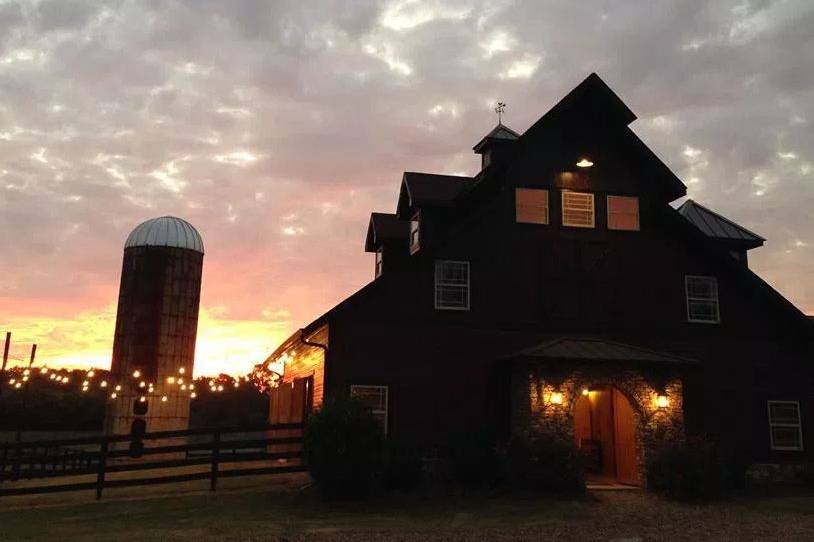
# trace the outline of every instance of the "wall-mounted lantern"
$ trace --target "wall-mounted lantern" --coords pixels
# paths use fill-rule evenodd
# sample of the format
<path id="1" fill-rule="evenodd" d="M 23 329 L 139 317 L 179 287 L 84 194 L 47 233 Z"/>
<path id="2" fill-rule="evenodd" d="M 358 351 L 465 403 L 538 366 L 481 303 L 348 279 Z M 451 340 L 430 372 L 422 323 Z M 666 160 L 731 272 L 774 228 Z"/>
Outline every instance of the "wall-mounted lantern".
<path id="1" fill-rule="evenodd" d="M 589 168 L 595 164 L 592 161 L 586 157 L 582 157 L 576 164 L 577 167 L 584 168 Z"/>

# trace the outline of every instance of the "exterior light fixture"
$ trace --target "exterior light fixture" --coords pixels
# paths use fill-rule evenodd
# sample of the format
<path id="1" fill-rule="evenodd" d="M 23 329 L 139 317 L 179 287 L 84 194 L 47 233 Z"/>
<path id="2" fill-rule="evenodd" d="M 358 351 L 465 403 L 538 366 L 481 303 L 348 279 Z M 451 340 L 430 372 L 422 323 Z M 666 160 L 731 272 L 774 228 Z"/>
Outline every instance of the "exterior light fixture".
<path id="1" fill-rule="evenodd" d="M 171 376 L 169 376 L 168 378 L 167 376 L 166 382 L 169 384 L 174 384 L 175 382 L 175 377 Z"/>
<path id="2" fill-rule="evenodd" d="M 667 407 L 668 407 L 669 403 L 668 397 L 667 396 L 663 394 L 659 394 L 656 399 L 656 404 L 658 408 L 663 409 Z"/>
<path id="3" fill-rule="evenodd" d="M 552 392 L 550 395 L 549 400 L 551 404 L 560 405 L 563 403 L 563 394 L 560 392 Z"/>
<path id="4" fill-rule="evenodd" d="M 583 388 L 581 392 L 583 396 L 588 396 L 590 392 L 588 388 Z"/>
<path id="5" fill-rule="evenodd" d="M 592 161 L 585 157 L 582 157 L 576 164 L 577 167 L 584 168 L 588 168 L 594 165 Z"/>

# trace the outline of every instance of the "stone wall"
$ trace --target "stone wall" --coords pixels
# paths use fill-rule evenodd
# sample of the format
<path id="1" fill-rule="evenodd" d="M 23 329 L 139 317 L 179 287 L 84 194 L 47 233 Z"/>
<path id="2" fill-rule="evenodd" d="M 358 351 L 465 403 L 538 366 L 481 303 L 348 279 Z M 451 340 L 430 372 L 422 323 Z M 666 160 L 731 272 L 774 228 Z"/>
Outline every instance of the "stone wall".
<path id="1" fill-rule="evenodd" d="M 554 433 L 573 442 L 574 436 L 574 409 L 583 389 L 596 389 L 602 386 L 613 385 L 627 398 L 633 408 L 636 433 L 638 471 L 643 484 L 646 471 L 647 454 L 663 443 L 684 440 L 683 392 L 681 378 L 676 374 L 653 374 L 621 366 L 600 365 L 564 368 L 555 365 L 549 366 L 537 365 L 516 367 L 512 375 L 512 434 L 532 438 L 536 435 Z M 667 396 L 667 406 L 659 406 L 657 402 L 659 394 Z"/>

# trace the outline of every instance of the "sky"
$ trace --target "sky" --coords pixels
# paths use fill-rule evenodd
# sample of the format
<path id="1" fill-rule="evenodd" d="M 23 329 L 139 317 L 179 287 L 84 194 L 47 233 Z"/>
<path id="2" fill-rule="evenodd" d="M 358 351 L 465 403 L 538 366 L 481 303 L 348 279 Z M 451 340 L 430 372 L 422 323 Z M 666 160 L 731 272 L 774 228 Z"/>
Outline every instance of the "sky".
<path id="1" fill-rule="evenodd" d="M 68 0 L 25 2 L 0 0 L 0 331 L 13 331 L 12 360 L 27 358 L 31 342 L 38 342 L 38 362 L 51 365 L 109 367 L 124 239 L 141 220 L 170 214 L 187 219 L 202 233 L 206 249 L 195 373 L 245 373 L 290 334 L 372 279 L 374 261 L 362 250 L 370 211 L 393 212 L 403 170 L 474 175 L 480 162 L 470 148 L 495 125 L 494 103 L 508 103 L 503 122 L 521 133 L 589 73 L 596 71 L 639 117 L 631 127 L 687 185 L 689 196 L 769 239 L 765 246 L 750 253 L 750 266 L 806 313 L 814 312 L 814 4 L 809 1 L 526 1 L 482 0 L 302 1 L 199 0 L 111 2 Z"/>

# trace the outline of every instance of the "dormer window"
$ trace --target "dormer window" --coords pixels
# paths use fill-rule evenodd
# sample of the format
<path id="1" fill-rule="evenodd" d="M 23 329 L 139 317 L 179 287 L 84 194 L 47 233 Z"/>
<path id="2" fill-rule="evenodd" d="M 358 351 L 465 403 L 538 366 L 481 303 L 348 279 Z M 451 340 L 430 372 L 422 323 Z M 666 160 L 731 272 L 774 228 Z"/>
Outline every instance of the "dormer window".
<path id="1" fill-rule="evenodd" d="M 542 189 L 520 188 L 515 188 L 516 222 L 521 223 L 549 224 L 549 209 L 548 190 Z"/>
<path id="2" fill-rule="evenodd" d="M 375 269 L 374 271 L 375 275 L 375 279 L 381 276 L 383 268 L 383 249 L 380 247 L 375 254 Z"/>
<path id="3" fill-rule="evenodd" d="M 420 246 L 420 212 L 416 212 L 413 216 L 410 223 L 410 254 L 414 254 L 419 250 Z"/>
<path id="4" fill-rule="evenodd" d="M 608 195 L 607 198 L 608 229 L 615 230 L 637 231 L 640 229 L 639 218 L 639 201 L 637 197 L 616 196 Z"/>
<path id="5" fill-rule="evenodd" d="M 595 228 L 594 195 L 589 193 L 562 191 L 562 225 L 567 226 L 586 228 Z"/>

